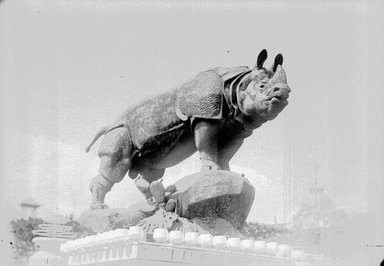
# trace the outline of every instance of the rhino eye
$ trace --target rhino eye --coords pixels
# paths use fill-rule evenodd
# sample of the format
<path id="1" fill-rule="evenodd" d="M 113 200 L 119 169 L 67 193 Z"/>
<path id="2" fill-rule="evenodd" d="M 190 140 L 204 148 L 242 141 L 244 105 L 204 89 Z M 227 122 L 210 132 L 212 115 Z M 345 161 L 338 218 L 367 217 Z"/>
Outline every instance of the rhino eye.
<path id="1" fill-rule="evenodd" d="M 263 92 L 264 92 L 266 88 L 264 84 L 263 83 L 258 86 L 258 88 L 259 86 L 258 91 L 262 93 Z"/>

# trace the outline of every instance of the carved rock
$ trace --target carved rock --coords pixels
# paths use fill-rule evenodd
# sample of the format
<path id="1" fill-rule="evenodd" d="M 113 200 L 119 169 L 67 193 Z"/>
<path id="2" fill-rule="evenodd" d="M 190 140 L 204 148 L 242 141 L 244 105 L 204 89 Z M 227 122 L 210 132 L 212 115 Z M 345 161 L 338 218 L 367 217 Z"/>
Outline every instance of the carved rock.
<path id="1" fill-rule="evenodd" d="M 243 227 L 252 205 L 254 198 L 255 191 L 247 179 L 236 173 L 228 171 L 218 170 L 220 171 L 205 171 L 190 175 L 183 178 L 175 183 L 177 191 L 166 198 L 176 200 L 176 212 L 179 216 L 190 219 L 197 218 L 221 218 L 227 221 L 237 229 L 241 229 Z"/>
<path id="2" fill-rule="evenodd" d="M 210 232 L 214 235 L 223 235 L 244 238 L 240 231 L 243 227 L 252 205 L 254 198 L 255 190 L 246 178 L 234 172 L 220 170 L 218 171 L 206 171 L 200 172 L 184 177 L 175 183 L 176 192 L 167 195 L 165 208 L 164 213 L 175 217 L 174 221 L 165 228 L 171 229 L 189 231 L 195 231 L 196 225 L 202 231 Z M 82 213 L 79 220 L 82 225 L 96 233 L 110 230 L 114 228 L 126 228 L 132 225 L 145 225 L 147 227 L 158 227 L 161 223 L 170 221 L 154 217 L 159 215 L 159 205 L 151 201 L 142 200 L 124 209 L 108 209 L 90 210 Z"/>
<path id="3" fill-rule="evenodd" d="M 127 208 L 111 209 L 106 209 L 90 210 L 83 212 L 80 216 L 79 221 L 81 225 L 92 231 L 96 233 L 107 231 L 116 228 L 126 228 L 131 225 L 135 225 L 143 219 L 153 215 L 158 209 L 158 206 L 149 201 L 143 200 L 139 202 L 132 205 Z"/>

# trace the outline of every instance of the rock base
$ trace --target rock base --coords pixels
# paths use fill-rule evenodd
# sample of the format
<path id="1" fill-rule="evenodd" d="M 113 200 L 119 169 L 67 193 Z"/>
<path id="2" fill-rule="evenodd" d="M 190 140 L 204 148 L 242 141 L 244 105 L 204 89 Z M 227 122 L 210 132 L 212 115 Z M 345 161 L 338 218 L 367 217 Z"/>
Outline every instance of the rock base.
<path id="1" fill-rule="evenodd" d="M 132 205 L 128 208 L 110 209 L 106 209 L 90 210 L 83 212 L 80 216 L 79 221 L 81 225 L 92 231 L 96 233 L 108 231 L 117 228 L 127 228 L 131 225 L 135 225 L 143 219 L 151 216 L 158 210 L 158 206 L 153 203 L 149 201 L 144 200 Z"/>
<path id="2" fill-rule="evenodd" d="M 132 225 L 143 225 L 146 229 L 155 227 L 165 223 L 168 229 L 176 228 L 185 231 L 191 230 L 196 232 L 194 224 L 198 225 L 200 231 L 204 231 L 209 232 L 214 235 L 223 235 L 244 238 L 240 231 L 243 227 L 246 219 L 253 203 L 255 191 L 254 189 L 246 178 L 236 173 L 228 171 L 205 171 L 187 176 L 181 179 L 175 183 L 176 192 L 166 196 L 166 201 L 173 201 L 175 205 L 174 213 L 163 210 L 158 213 L 159 205 L 151 201 L 143 200 L 125 209 L 110 209 L 90 210 L 81 214 L 80 219 L 80 224 L 96 233 L 110 230 L 118 228 L 126 228 Z M 162 221 L 168 217 L 173 217 L 173 221 Z"/>
<path id="3" fill-rule="evenodd" d="M 176 212 L 179 216 L 190 219 L 211 217 L 214 218 L 221 218 L 227 221 L 237 229 L 242 229 L 251 208 L 254 198 L 255 190 L 246 178 L 234 172 L 221 170 L 219 171 L 204 171 L 184 177 L 175 183 L 176 188 L 176 192 L 167 197 L 176 201 Z"/>

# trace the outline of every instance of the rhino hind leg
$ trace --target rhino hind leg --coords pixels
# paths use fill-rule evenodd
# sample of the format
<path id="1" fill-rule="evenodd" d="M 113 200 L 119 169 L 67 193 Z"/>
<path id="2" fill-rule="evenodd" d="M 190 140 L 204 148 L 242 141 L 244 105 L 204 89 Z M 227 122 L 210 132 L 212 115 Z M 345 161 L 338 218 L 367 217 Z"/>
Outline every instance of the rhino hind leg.
<path id="1" fill-rule="evenodd" d="M 94 177 L 91 182 L 89 187 L 92 194 L 92 200 L 91 209 L 96 209 L 105 208 L 109 207 L 104 203 L 105 195 L 110 191 L 114 184 L 120 182 L 124 177 L 128 170 L 130 166 L 130 159 L 126 158 L 116 161 L 112 158 L 108 156 L 103 156 L 101 159 L 100 168 L 99 170 L 100 174 Z"/>
<path id="2" fill-rule="evenodd" d="M 120 182 L 124 177 L 131 166 L 131 151 L 129 133 L 126 128 L 118 128 L 107 133 L 104 138 L 99 150 L 100 164 L 99 171 L 99 175 L 93 178 L 90 184 L 90 190 L 92 194 L 92 200 L 91 209 L 107 208 L 107 206 L 104 202 L 105 196 L 111 189 L 114 184 Z"/>
<path id="3" fill-rule="evenodd" d="M 104 201 L 106 193 L 110 191 L 113 185 L 109 180 L 101 175 L 97 175 L 92 179 L 90 183 L 89 188 L 92 194 L 92 198 L 91 209 L 104 209 L 109 207 L 104 203 Z"/>

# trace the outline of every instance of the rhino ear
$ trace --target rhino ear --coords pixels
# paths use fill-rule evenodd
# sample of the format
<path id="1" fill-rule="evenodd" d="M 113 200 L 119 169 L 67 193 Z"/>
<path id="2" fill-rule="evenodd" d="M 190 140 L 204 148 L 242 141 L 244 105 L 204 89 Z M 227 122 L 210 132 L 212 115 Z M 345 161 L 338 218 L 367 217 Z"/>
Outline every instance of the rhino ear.
<path id="1" fill-rule="evenodd" d="M 276 72 L 276 70 L 278 66 L 278 65 L 282 65 L 283 63 L 283 56 L 280 54 L 278 54 L 275 58 L 273 65 L 272 64 L 271 70 L 272 72 Z"/>
<path id="2" fill-rule="evenodd" d="M 264 66 L 263 65 L 267 58 L 267 53 L 266 49 L 263 49 L 259 54 L 258 56 L 256 66 L 255 64 L 254 69 L 260 69 Z"/>

